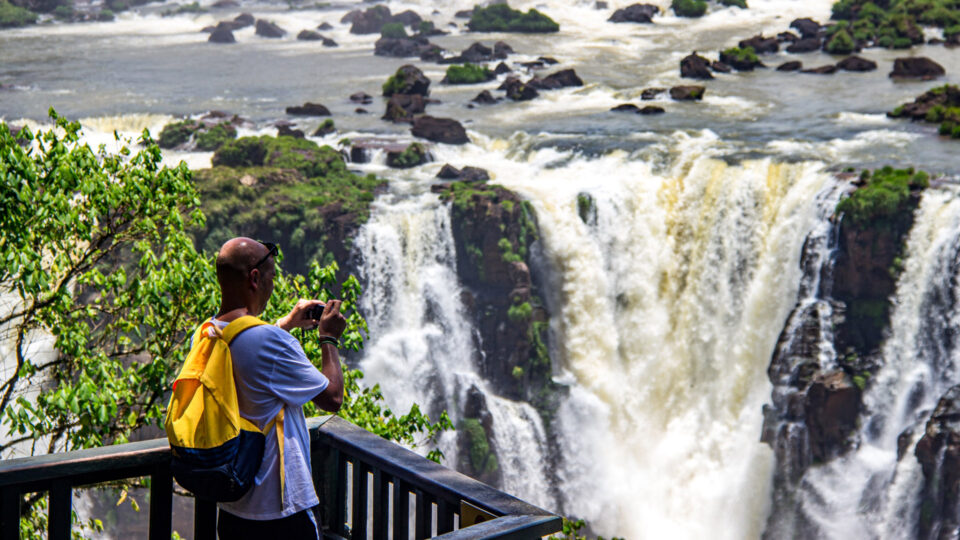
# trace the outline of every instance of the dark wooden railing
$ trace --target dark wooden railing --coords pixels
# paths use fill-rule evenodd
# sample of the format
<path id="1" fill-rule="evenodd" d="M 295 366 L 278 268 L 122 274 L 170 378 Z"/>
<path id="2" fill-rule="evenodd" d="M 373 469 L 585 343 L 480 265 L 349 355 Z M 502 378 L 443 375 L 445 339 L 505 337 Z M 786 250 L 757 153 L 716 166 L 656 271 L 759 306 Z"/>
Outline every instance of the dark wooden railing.
<path id="1" fill-rule="evenodd" d="M 488 538 L 538 538 L 561 530 L 561 518 L 413 453 L 336 417 L 308 419 L 312 442 L 311 454 L 315 484 L 321 499 L 321 511 L 325 537 L 336 538 L 387 540 L 391 534 L 394 540 L 440 536 L 445 539 Z M 173 481 L 169 467 L 169 447 L 165 439 L 146 441 L 0 462 L 0 540 L 19 539 L 19 518 L 24 495 L 48 491 L 48 540 L 69 540 L 71 527 L 72 491 L 74 487 L 132 478 L 150 476 L 149 539 L 168 540 L 171 536 Z M 194 540 L 216 539 L 216 504 L 196 499 L 194 510 Z"/>

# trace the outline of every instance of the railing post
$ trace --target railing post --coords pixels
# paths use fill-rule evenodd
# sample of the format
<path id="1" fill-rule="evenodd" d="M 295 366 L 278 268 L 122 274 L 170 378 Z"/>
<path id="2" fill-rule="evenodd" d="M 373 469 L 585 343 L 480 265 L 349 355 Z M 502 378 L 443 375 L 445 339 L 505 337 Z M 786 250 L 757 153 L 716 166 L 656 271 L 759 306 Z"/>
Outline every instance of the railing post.
<path id="1" fill-rule="evenodd" d="M 418 489 L 416 491 L 415 536 L 417 540 L 423 540 L 432 536 L 431 532 L 432 526 L 432 513 L 431 502 L 422 490 Z"/>
<path id="2" fill-rule="evenodd" d="M 368 467 L 363 464 L 359 460 L 355 460 L 353 464 L 353 476 L 352 495 L 353 499 L 352 512 L 352 521 L 351 538 L 361 540 L 366 540 L 367 520 L 368 484 Z"/>
<path id="3" fill-rule="evenodd" d="M 19 540 L 20 531 L 19 527 L 22 496 L 17 488 L 12 486 L 0 490 L 0 540 Z"/>
<path id="4" fill-rule="evenodd" d="M 374 469 L 373 492 L 373 540 L 387 540 L 388 536 L 389 519 L 389 477 L 379 469 Z"/>
<path id="5" fill-rule="evenodd" d="M 64 480 L 58 480 L 53 482 L 49 491 L 48 516 L 48 540 L 70 540 L 71 536 L 72 518 L 71 506 L 72 504 L 72 488 L 68 481 Z"/>
<path id="6" fill-rule="evenodd" d="M 195 498 L 194 509 L 194 540 L 216 540 L 217 532 L 216 528 L 217 524 L 217 506 L 215 502 Z"/>
<path id="7" fill-rule="evenodd" d="M 394 488 L 393 509 L 393 540 L 405 540 L 409 538 L 409 486 L 399 478 L 395 478 L 393 484 Z"/>
<path id="8" fill-rule="evenodd" d="M 170 540 L 172 530 L 172 477 L 169 459 L 158 465 L 151 477 L 149 516 L 149 540 Z"/>
<path id="9" fill-rule="evenodd" d="M 437 512 L 437 534 L 440 535 L 450 532 L 454 530 L 454 512 L 452 504 L 441 498 L 437 503 L 438 507 Z"/>

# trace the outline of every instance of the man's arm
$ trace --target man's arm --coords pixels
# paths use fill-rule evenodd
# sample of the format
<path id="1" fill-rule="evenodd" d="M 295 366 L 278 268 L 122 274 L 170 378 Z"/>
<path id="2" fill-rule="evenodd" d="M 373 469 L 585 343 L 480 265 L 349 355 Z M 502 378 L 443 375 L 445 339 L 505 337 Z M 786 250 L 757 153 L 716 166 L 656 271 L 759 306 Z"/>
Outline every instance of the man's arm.
<path id="1" fill-rule="evenodd" d="M 277 326 L 287 330 L 298 327 L 303 328 L 318 327 L 319 338 L 330 337 L 339 340 L 346 325 L 345 317 L 340 313 L 341 300 L 329 300 L 326 304 L 319 320 L 310 319 L 305 316 L 309 308 L 321 302 L 313 300 L 300 300 L 290 313 L 277 322 Z M 338 412 L 343 402 L 344 385 L 341 365 L 337 348 L 333 343 L 323 343 L 321 347 L 322 359 L 321 373 L 328 379 L 329 383 L 325 389 L 311 400 L 322 409 L 331 412 Z"/>

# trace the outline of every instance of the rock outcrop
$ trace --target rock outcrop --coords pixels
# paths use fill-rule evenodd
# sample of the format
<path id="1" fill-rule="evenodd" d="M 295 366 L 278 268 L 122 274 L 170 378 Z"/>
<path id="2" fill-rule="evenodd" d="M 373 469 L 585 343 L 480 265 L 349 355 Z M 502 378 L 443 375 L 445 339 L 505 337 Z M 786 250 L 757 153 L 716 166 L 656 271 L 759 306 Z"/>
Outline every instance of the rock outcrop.
<path id="1" fill-rule="evenodd" d="M 955 510 L 960 504 L 960 385 L 951 388 L 942 396 L 927 423 L 924 434 L 916 446 L 915 455 L 921 466 L 924 478 L 924 486 L 922 496 L 918 538 L 933 538 L 940 539 L 955 538 L 960 531 L 960 517 Z"/>
<path id="2" fill-rule="evenodd" d="M 712 79 L 713 76 L 710 70 L 710 61 L 695 52 L 681 59 L 680 65 L 681 77 L 696 79 Z"/>
<path id="3" fill-rule="evenodd" d="M 652 23 L 654 15 L 658 14 L 660 10 L 657 6 L 649 4 L 644 4 L 636 3 L 625 8 L 617 9 L 608 20 L 609 22 L 620 23 L 630 22 L 637 23 Z"/>
<path id="4" fill-rule="evenodd" d="M 890 78 L 909 78 L 925 80 L 930 80 L 945 75 L 945 70 L 940 64 L 926 57 L 920 56 L 916 57 L 895 58 L 893 69 L 889 75 Z"/>
<path id="5" fill-rule="evenodd" d="M 274 38 L 274 39 L 283 37 L 287 32 L 274 23 L 261 19 L 257 19 L 255 26 L 255 34 L 266 38 Z"/>
<path id="6" fill-rule="evenodd" d="M 411 131 L 414 136 L 437 142 L 449 144 L 465 144 L 469 142 L 466 132 L 462 125 L 457 120 L 446 118 L 439 118 L 425 115 L 415 118 Z"/>

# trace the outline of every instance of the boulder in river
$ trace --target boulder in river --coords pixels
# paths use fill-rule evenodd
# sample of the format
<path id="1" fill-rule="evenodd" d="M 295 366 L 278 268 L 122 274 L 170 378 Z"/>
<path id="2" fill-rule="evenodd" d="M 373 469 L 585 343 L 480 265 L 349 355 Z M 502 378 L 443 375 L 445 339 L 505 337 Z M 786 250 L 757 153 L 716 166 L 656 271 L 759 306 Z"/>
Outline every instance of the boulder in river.
<path id="1" fill-rule="evenodd" d="M 361 91 L 353 94 L 349 98 L 351 102 L 363 104 L 369 104 L 373 102 L 373 97 L 366 93 Z"/>
<path id="2" fill-rule="evenodd" d="M 254 25 L 256 20 L 254 16 L 250 13 L 241 13 L 233 19 L 234 22 L 240 25 L 238 28 L 242 28 Z"/>
<path id="3" fill-rule="evenodd" d="M 414 119 L 414 115 L 425 112 L 426 104 L 426 100 L 420 94 L 393 94 L 387 102 L 385 114 L 382 119 L 397 123 L 403 122 L 412 123 Z"/>
<path id="4" fill-rule="evenodd" d="M 777 39 L 764 37 L 761 33 L 746 40 L 742 40 L 737 44 L 741 48 L 752 47 L 756 54 L 767 54 L 779 52 L 779 43 Z"/>
<path id="5" fill-rule="evenodd" d="M 712 79 L 713 77 L 710 71 L 710 64 L 709 60 L 701 56 L 695 52 L 681 59 L 680 64 L 681 77 L 696 79 Z"/>
<path id="6" fill-rule="evenodd" d="M 733 68 L 727 64 L 718 60 L 711 62 L 710 67 L 714 72 L 723 73 L 731 73 Z"/>
<path id="7" fill-rule="evenodd" d="M 657 98 L 661 94 L 667 91 L 665 88 L 647 88 L 641 91 L 641 100 L 652 100 Z"/>
<path id="8" fill-rule="evenodd" d="M 425 115 L 417 118 L 414 122 L 411 131 L 414 136 L 441 143 L 452 144 L 465 144 L 469 142 L 466 132 L 462 125 L 454 119 L 433 117 Z"/>
<path id="9" fill-rule="evenodd" d="M 324 22 L 319 25 L 318 24 L 317 30 L 324 31 L 332 30 L 334 28 L 331 24 L 327 22 Z"/>
<path id="10" fill-rule="evenodd" d="M 854 55 L 855 56 L 850 56 L 842 60 L 836 64 L 839 69 L 847 71 L 862 72 L 871 71 L 877 69 L 877 63 L 873 61 Z"/>
<path id="11" fill-rule="evenodd" d="M 698 101 L 702 99 L 706 89 L 704 86 L 690 85 L 681 85 L 670 88 L 669 92 L 672 99 L 680 101 Z"/>
<path id="12" fill-rule="evenodd" d="M 812 19 L 808 18 L 799 18 L 792 21 L 789 27 L 795 29 L 800 33 L 802 38 L 817 37 L 821 29 L 821 24 Z"/>
<path id="13" fill-rule="evenodd" d="M 214 43 L 221 43 L 225 44 L 230 43 L 235 43 L 236 41 L 232 31 L 229 29 L 224 27 L 222 28 L 218 26 L 209 36 L 208 41 Z"/>
<path id="14" fill-rule="evenodd" d="M 652 17 L 661 11 L 657 5 L 635 3 L 627 7 L 616 10 L 608 20 L 609 22 L 620 23 L 630 22 L 637 23 L 653 23 Z"/>
<path id="15" fill-rule="evenodd" d="M 497 99 L 493 97 L 489 90 L 484 90 L 471 100 L 472 103 L 487 105 L 497 103 Z"/>
<path id="16" fill-rule="evenodd" d="M 321 104 L 308 102 L 301 106 L 293 106 L 285 108 L 288 115 L 311 116 L 330 116 L 331 114 L 328 108 Z"/>
<path id="17" fill-rule="evenodd" d="M 387 152 L 386 159 L 387 167 L 404 169 L 418 166 L 426 163 L 432 161 L 432 157 L 422 143 L 414 142 L 409 145 L 401 151 L 393 150 Z"/>
<path id="18" fill-rule="evenodd" d="M 627 112 L 635 114 L 639 112 L 640 108 L 636 105 L 629 103 L 618 105 L 610 109 L 611 112 Z"/>
<path id="19" fill-rule="evenodd" d="M 838 69 L 836 65 L 829 64 L 827 65 L 821 66 L 814 68 L 805 69 L 799 70 L 803 73 L 816 74 L 827 75 L 836 73 Z"/>
<path id="20" fill-rule="evenodd" d="M 261 37 L 272 38 L 282 38 L 287 32 L 274 23 L 262 19 L 258 19 L 255 24 L 255 33 Z"/>
<path id="21" fill-rule="evenodd" d="M 719 58 L 720 62 L 726 64 L 739 71 L 751 71 L 757 67 L 764 67 L 755 54 L 750 48 L 738 48 L 730 48 L 720 52 Z"/>
<path id="22" fill-rule="evenodd" d="M 525 101 L 535 99 L 539 94 L 536 88 L 530 85 L 523 83 L 518 77 L 510 76 L 497 89 L 506 91 L 507 97 L 514 101 Z"/>
<path id="23" fill-rule="evenodd" d="M 526 83 L 527 85 L 540 90 L 552 90 L 567 87 L 578 87 L 583 86 L 583 81 L 577 75 L 573 69 L 565 69 L 552 74 L 542 79 L 535 77 Z"/>
<path id="24" fill-rule="evenodd" d="M 940 64 L 926 57 L 918 56 L 920 57 L 904 57 L 895 59 L 893 69 L 889 75 L 890 78 L 913 78 L 917 79 L 928 80 L 945 75 L 945 70 Z"/>
<path id="25" fill-rule="evenodd" d="M 820 50 L 823 41 L 818 37 L 814 36 L 814 37 L 803 38 L 793 43 L 786 48 L 786 51 L 790 53 L 802 53 Z"/>
<path id="26" fill-rule="evenodd" d="M 490 179 L 488 171 L 479 167 L 466 166 L 461 169 L 458 169 L 449 164 L 444 165 L 435 177 L 447 180 L 456 180 L 464 182 L 483 182 Z"/>
<path id="27" fill-rule="evenodd" d="M 648 105 L 639 110 L 637 114 L 644 115 L 656 115 L 665 113 L 665 110 L 661 107 L 652 105 Z"/>
<path id="28" fill-rule="evenodd" d="M 777 71 L 786 72 L 793 71 L 797 71 L 802 69 L 802 62 L 798 61 L 789 61 L 782 64 L 776 68 Z"/>
<path id="29" fill-rule="evenodd" d="M 425 97 L 429 95 L 430 79 L 426 77 L 420 69 L 410 64 L 407 64 L 400 67 L 395 74 L 390 77 L 383 87 L 383 96 L 387 97 L 397 94 L 418 94 Z"/>
<path id="30" fill-rule="evenodd" d="M 298 33 L 299 34 L 295 37 L 299 40 L 312 41 L 319 41 L 325 39 L 322 35 L 315 31 L 305 29 Z"/>
<path id="31" fill-rule="evenodd" d="M 344 18 L 350 17 L 347 21 L 353 24 L 350 29 L 350 33 L 357 34 L 375 34 L 380 32 L 385 24 L 391 21 L 391 11 L 387 6 L 381 5 L 377 5 L 371 7 L 364 11 L 348 13 Z"/>
<path id="32" fill-rule="evenodd" d="M 408 38 L 396 38 L 382 37 L 376 41 L 374 53 L 377 56 L 382 56 L 399 58 L 412 57 L 420 57 L 435 47 L 424 37 L 417 36 Z"/>
<path id="33" fill-rule="evenodd" d="M 494 74 L 499 75 L 509 73 L 513 71 L 503 62 L 500 62 L 494 69 Z"/>
<path id="34" fill-rule="evenodd" d="M 514 54 L 514 50 L 510 45 L 503 41 L 498 41 L 494 43 L 493 52 L 493 57 L 496 59 L 506 59 L 509 54 Z"/>
<path id="35" fill-rule="evenodd" d="M 793 43 L 799 40 L 801 38 L 794 33 L 787 31 L 783 32 L 777 33 L 777 38 L 778 42 L 783 43 Z"/>

